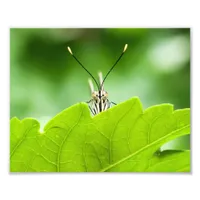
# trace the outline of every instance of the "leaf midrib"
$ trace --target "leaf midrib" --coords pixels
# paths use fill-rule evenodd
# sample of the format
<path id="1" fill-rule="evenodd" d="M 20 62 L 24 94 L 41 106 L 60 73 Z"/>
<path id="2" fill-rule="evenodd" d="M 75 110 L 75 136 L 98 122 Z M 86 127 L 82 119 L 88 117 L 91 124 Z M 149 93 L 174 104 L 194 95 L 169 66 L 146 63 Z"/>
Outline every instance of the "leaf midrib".
<path id="1" fill-rule="evenodd" d="M 149 148 L 155 145 L 166 138 L 178 132 L 182 132 L 181 131 L 188 128 L 189 127 L 191 126 L 189 125 L 187 125 L 185 126 L 180 129 L 173 131 L 166 135 L 145 146 L 133 153 L 118 161 L 110 165 L 109 166 L 104 168 L 105 169 L 100 170 L 100 172 L 104 172 L 118 165 L 119 164 L 120 164 L 132 157 L 147 149 L 148 148 Z"/>

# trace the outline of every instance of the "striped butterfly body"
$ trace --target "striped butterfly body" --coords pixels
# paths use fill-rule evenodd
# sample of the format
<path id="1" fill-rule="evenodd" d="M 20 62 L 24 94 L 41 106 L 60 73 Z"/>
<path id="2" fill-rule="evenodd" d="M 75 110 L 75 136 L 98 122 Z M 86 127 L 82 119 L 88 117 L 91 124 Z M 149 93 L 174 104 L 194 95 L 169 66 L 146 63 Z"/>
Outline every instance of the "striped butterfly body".
<path id="1" fill-rule="evenodd" d="M 123 51 L 117 60 L 114 64 L 110 69 L 104 78 L 103 80 L 103 76 L 101 72 L 97 75 L 99 75 L 99 84 L 97 81 L 94 77 L 82 64 L 71 51 L 70 47 L 68 47 L 68 51 L 87 73 L 89 74 L 96 84 L 98 89 L 98 91 L 96 91 L 95 92 L 93 83 L 91 79 L 89 79 L 89 85 L 91 90 L 91 94 L 92 98 L 87 102 L 92 113 L 95 115 L 110 108 L 112 104 L 117 105 L 114 103 L 109 101 L 108 97 L 108 93 L 104 90 L 104 83 L 107 77 L 119 61 L 124 54 L 128 46 L 127 43 L 124 47 Z"/>
<path id="2" fill-rule="evenodd" d="M 103 77 L 101 71 L 99 74 L 99 85 L 101 85 L 102 86 L 100 90 L 96 91 L 94 90 L 94 86 L 91 79 L 89 79 L 89 84 L 90 86 L 92 99 L 91 100 L 87 102 L 91 111 L 94 115 L 99 113 L 100 112 L 104 111 L 111 107 L 111 103 L 114 103 L 108 100 L 108 93 L 104 90 L 103 83 Z"/>

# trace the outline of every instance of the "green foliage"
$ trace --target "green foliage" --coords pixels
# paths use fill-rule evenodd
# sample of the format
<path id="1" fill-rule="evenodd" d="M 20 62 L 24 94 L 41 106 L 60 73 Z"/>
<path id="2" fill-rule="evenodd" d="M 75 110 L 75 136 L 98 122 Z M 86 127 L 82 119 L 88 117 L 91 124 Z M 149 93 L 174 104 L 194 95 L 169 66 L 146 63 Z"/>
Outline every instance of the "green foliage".
<path id="1" fill-rule="evenodd" d="M 33 119 L 25 119 L 21 121 L 16 118 L 11 118 L 10 151 L 10 170 L 13 172 L 77 172 L 163 172 L 190 171 L 190 151 L 178 151 L 173 150 L 160 152 L 159 149 L 163 144 L 180 136 L 185 135 L 190 133 L 190 109 L 184 109 L 173 111 L 173 106 L 170 104 L 164 104 L 153 106 L 143 111 L 142 106 L 138 98 L 132 98 L 118 105 L 93 117 L 91 117 L 87 104 L 81 103 L 75 105 L 63 111 L 48 122 L 44 129 L 43 133 L 39 133 L 39 123 Z"/>
<path id="2" fill-rule="evenodd" d="M 152 157 L 151 161 L 149 162 L 149 166 L 146 171 L 153 172 L 161 172 L 165 171 L 172 172 L 178 171 L 176 172 L 183 172 L 190 171 L 190 151 L 183 151 L 171 150 L 167 150 L 160 153 L 159 156 L 156 155 Z"/>

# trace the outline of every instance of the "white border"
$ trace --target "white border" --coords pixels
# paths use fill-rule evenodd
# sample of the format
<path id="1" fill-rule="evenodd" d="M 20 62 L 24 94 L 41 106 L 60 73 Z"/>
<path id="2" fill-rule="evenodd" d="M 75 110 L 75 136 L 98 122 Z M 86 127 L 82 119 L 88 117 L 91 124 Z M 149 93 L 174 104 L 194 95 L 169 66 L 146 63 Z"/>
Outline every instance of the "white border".
<path id="1" fill-rule="evenodd" d="M 198 111 L 200 103 L 198 81 L 200 80 L 198 71 L 200 67 L 199 57 L 200 53 L 200 37 L 198 1 L 171 0 L 165 1 L 157 0 L 123 1 L 110 1 L 106 0 L 96 1 L 89 0 L 79 1 L 75 0 L 71 1 L 41 1 L 37 0 L 33 1 L 10 1 L 1 2 L 1 10 L 0 14 L 1 20 L 0 43 L 1 53 L 0 51 L 1 63 L 0 67 L 1 95 L 1 124 L 0 151 L 1 155 L 0 174 L 0 180 L 1 186 L 0 199 L 13 199 L 17 200 L 34 199 L 55 199 L 94 199 L 92 200 L 105 199 L 152 199 L 156 200 L 165 199 L 200 199 L 199 191 L 197 190 L 200 170 L 198 146 L 200 146 L 199 115 Z M 8 160 L 9 150 L 9 121 L 9 51 L 9 27 L 192 27 L 192 67 L 192 84 L 193 88 L 192 101 L 192 150 L 193 152 L 192 157 L 193 171 L 192 175 L 162 174 L 101 174 L 48 174 L 10 175 L 8 171 L 9 159 Z"/>

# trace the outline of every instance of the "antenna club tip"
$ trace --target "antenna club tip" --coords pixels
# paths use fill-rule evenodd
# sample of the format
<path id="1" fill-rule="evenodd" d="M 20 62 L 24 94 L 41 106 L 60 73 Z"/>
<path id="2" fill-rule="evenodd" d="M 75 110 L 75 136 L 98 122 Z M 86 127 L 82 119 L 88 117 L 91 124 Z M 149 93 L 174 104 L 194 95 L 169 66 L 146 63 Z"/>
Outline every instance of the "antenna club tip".
<path id="1" fill-rule="evenodd" d="M 101 76 L 103 75 L 102 72 L 98 72 L 98 75 Z"/>
<path id="2" fill-rule="evenodd" d="M 73 55 L 73 54 L 70 47 L 68 46 L 67 48 L 70 54 Z"/>
<path id="3" fill-rule="evenodd" d="M 125 44 L 123 52 L 125 52 L 127 50 L 128 46 L 128 44 Z"/>

